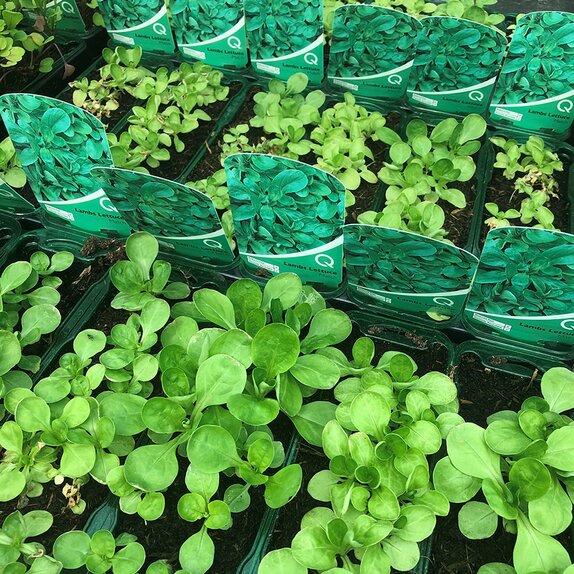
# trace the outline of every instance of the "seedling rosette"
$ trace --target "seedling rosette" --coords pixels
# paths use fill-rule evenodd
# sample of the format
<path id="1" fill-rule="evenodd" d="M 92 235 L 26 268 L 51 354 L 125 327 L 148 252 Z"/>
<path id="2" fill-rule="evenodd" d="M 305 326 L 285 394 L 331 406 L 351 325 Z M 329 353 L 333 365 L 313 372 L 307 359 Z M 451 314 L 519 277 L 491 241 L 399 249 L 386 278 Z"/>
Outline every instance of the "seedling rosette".
<path id="1" fill-rule="evenodd" d="M 201 192 L 181 184 L 143 173 L 113 168 L 96 168 L 90 173 L 100 181 L 104 190 L 116 208 L 134 231 L 147 231 L 172 249 L 175 254 L 192 259 L 206 260 L 211 263 L 230 263 L 234 257 L 212 200 Z"/>
<path id="2" fill-rule="evenodd" d="M 574 236 L 560 232 L 535 228 L 507 227 L 493 230 L 487 236 L 466 309 L 464 319 L 469 329 L 481 336 L 511 339 L 525 345 L 559 351 L 570 348 L 574 345 Z"/>
<path id="3" fill-rule="evenodd" d="M 173 27 L 178 47 L 183 54 L 200 60 L 207 64 L 216 66 L 241 68 L 247 65 L 248 61 L 243 3 L 238 0 L 176 0 L 170 5 L 173 21 Z"/>
<path id="4" fill-rule="evenodd" d="M 303 280 L 335 287 L 342 282 L 342 264 L 345 187 L 337 178 L 321 170 L 298 161 L 264 154 L 234 154 L 225 159 L 224 163 L 238 248 L 242 257 L 249 268 L 261 268 L 275 274 L 285 271 L 293 271 L 299 274 Z"/>
<path id="5" fill-rule="evenodd" d="M 369 225 L 347 225 L 344 229 L 345 238 L 344 245 L 348 283 L 351 295 L 358 301 L 380 306 L 395 313 L 406 313 L 424 321 L 448 321 L 459 315 L 467 298 L 478 261 L 476 257 L 466 251 L 440 241 L 404 231 Z"/>
<path id="6" fill-rule="evenodd" d="M 90 174 L 91 167 L 113 165 L 104 127 L 100 121 L 89 113 L 75 106 L 52 98 L 28 94 L 8 94 L 0 97 L 0 113 L 12 140 L 19 160 L 34 194 L 44 209 L 76 227 L 96 233 L 112 233 L 123 235 L 129 234 L 129 228 L 111 205 L 104 192 Z"/>
<path id="7" fill-rule="evenodd" d="M 113 41 L 130 46 L 140 45 L 145 51 L 165 53 L 174 53 L 175 45 L 172 34 L 166 5 L 164 0 L 98 0 L 98 5 L 102 14 L 106 27 Z"/>
<path id="8" fill-rule="evenodd" d="M 504 34 L 498 30 L 478 23 L 451 17 L 430 17 L 422 20 L 422 32 L 419 38 L 417 51 L 407 90 L 408 100 L 412 106 L 460 114 L 475 113 L 482 114 L 486 109 L 492 93 L 507 44 Z"/>
<path id="9" fill-rule="evenodd" d="M 287 3 L 281 0 L 244 0 L 247 36 L 252 64 L 256 70 L 285 80 L 295 73 L 302 72 L 307 75 L 311 83 L 318 84 L 323 80 L 323 0 L 293 0 Z"/>
<path id="10" fill-rule="evenodd" d="M 421 26 L 415 18 L 397 11 L 376 6 L 351 5 L 338 8 L 335 13 L 333 35 L 331 43 L 328 76 L 330 83 L 341 89 L 350 90 L 359 95 L 392 100 L 400 98 L 404 95 L 415 55 L 417 42 Z"/>
<path id="11" fill-rule="evenodd" d="M 532 131 L 544 131 L 562 134 L 569 129 L 574 118 L 574 105 L 572 101 L 574 94 L 574 14 L 563 12 L 536 12 L 520 17 L 509 48 L 508 55 L 503 66 L 489 110 L 492 120 L 503 125 L 509 125 Z"/>

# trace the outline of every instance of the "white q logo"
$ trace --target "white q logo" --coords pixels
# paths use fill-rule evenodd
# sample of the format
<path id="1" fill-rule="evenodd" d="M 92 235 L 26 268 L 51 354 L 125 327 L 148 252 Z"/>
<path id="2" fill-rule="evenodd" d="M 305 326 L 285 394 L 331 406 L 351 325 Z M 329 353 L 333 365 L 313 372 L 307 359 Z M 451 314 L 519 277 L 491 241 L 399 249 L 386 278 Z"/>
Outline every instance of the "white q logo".
<path id="1" fill-rule="evenodd" d="M 59 5 L 62 9 L 64 12 L 72 14 L 73 12 L 74 14 L 74 7 L 68 2 L 61 2 Z"/>
<path id="2" fill-rule="evenodd" d="M 393 74 L 388 77 L 388 83 L 390 84 L 397 85 L 401 85 L 403 80 L 403 78 L 399 75 Z"/>
<path id="3" fill-rule="evenodd" d="M 315 257 L 316 262 L 319 266 L 323 267 L 334 268 L 335 264 L 335 263 L 334 259 L 330 256 L 325 254 L 320 254 Z"/>
<path id="4" fill-rule="evenodd" d="M 435 297 L 432 301 L 439 305 L 451 307 L 455 304 L 451 299 L 444 297 Z"/>
<path id="5" fill-rule="evenodd" d="M 227 42 L 229 46 L 230 47 L 234 49 L 241 49 L 242 45 L 240 39 L 234 36 L 232 36 L 228 38 Z"/>
<path id="6" fill-rule="evenodd" d="M 306 63 L 312 65 L 316 65 L 318 64 L 318 60 L 317 56 L 313 53 L 309 53 L 305 54 L 304 59 Z"/>
<path id="7" fill-rule="evenodd" d="M 166 27 L 162 24 L 161 23 L 157 23 L 153 25 L 153 30 L 159 35 L 166 35 L 167 33 Z"/>
<path id="8" fill-rule="evenodd" d="M 475 101 L 482 102 L 484 98 L 484 94 L 482 92 L 478 91 L 471 91 L 469 94 L 469 99 Z"/>
<path id="9" fill-rule="evenodd" d="M 567 99 L 566 100 L 562 100 L 558 103 L 557 107 L 559 111 L 568 113 L 571 112 L 574 107 L 574 105 L 572 101 Z"/>
<path id="10" fill-rule="evenodd" d="M 223 246 L 218 241 L 211 239 L 206 239 L 202 241 L 206 246 L 218 249 L 223 249 Z"/>
<path id="11" fill-rule="evenodd" d="M 565 329 L 565 330 L 574 331 L 574 319 L 568 319 L 561 322 L 561 327 Z"/>
<path id="12" fill-rule="evenodd" d="M 105 197 L 100 200 L 100 205 L 104 210 L 117 213 L 117 209 L 112 205 L 110 199 L 106 197 Z"/>

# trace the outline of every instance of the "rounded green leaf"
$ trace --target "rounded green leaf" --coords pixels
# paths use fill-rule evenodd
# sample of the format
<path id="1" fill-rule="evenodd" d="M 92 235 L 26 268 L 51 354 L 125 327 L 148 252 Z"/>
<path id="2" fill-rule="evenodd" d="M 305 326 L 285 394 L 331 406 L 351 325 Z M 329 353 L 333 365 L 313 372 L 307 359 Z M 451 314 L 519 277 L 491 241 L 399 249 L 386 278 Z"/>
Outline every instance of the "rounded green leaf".
<path id="1" fill-rule="evenodd" d="M 237 447 L 235 441 L 229 432 L 223 428 L 212 425 L 201 426 L 193 433 L 188 442 L 187 447 L 187 455 L 192 465 L 201 472 L 208 473 L 217 473 L 236 465 L 240 460 L 237 453 Z"/>
<path id="2" fill-rule="evenodd" d="M 280 301 L 283 310 L 293 307 L 299 300 L 302 293 L 302 282 L 298 275 L 294 273 L 281 273 L 268 281 L 264 288 L 262 304 L 263 308 L 269 310 L 271 301 L 275 299 Z"/>
<path id="3" fill-rule="evenodd" d="M 489 506 L 490 505 L 480 502 L 472 501 L 466 503 L 459 512 L 458 519 L 458 525 L 463 535 L 470 539 L 478 540 L 488 538 L 494 534 L 498 525 L 498 517 Z"/>
<path id="4" fill-rule="evenodd" d="M 298 563 L 295 559 L 290 548 L 286 548 L 272 551 L 265 555 L 258 568 L 258 574 L 307 574 L 308 570 L 306 567 Z"/>
<path id="5" fill-rule="evenodd" d="M 53 554 L 55 559 L 62 563 L 63 567 L 69 569 L 77 569 L 84 565 L 88 554 L 90 551 L 90 536 L 86 533 L 82 531 L 70 531 L 59 536 L 54 543 L 53 550 Z"/>
<path id="6" fill-rule="evenodd" d="M 239 361 L 228 355 L 222 354 L 218 354 L 210 357 L 203 361 L 199 367 L 196 377 L 196 384 L 197 402 L 203 409 L 211 405 L 217 405 L 226 403 L 232 396 L 240 394 L 243 390 L 245 386 L 247 378 L 246 369 Z"/>
<path id="7" fill-rule="evenodd" d="M 205 288 L 194 292 L 193 300 L 199 312 L 209 321 L 220 327 L 227 329 L 232 329 L 236 328 L 234 307 L 231 301 L 224 295 L 212 289 Z"/>
<path id="8" fill-rule="evenodd" d="M 338 381 L 340 376 L 340 372 L 338 367 L 335 362 L 324 356 L 320 355 L 305 355 L 298 357 L 296 362 L 288 371 L 301 383 L 309 387 L 317 389 L 329 389 L 334 387 Z"/>
<path id="9" fill-rule="evenodd" d="M 275 475 L 271 476 L 265 485 L 265 491 L 264 495 L 267 505 L 271 508 L 279 508 L 287 503 L 295 497 L 301 487 L 302 477 L 302 470 L 300 464 L 292 464 L 278 471 Z"/>
<path id="10" fill-rule="evenodd" d="M 541 497 L 551 488 L 552 482 L 551 474 L 544 464 L 533 458 L 524 458 L 515 462 L 510 469 L 509 480 L 519 488 L 521 498 L 528 502 L 535 500 Z"/>
<path id="11" fill-rule="evenodd" d="M 262 328 L 253 338 L 251 350 L 254 365 L 266 370 L 268 379 L 273 379 L 279 374 L 288 371 L 296 362 L 300 351 L 298 334 L 285 324 L 273 323 Z"/>
<path id="12" fill-rule="evenodd" d="M 204 574 L 209 571 L 213 563 L 215 551 L 215 548 L 206 528 L 202 528 L 199 532 L 193 535 L 184 542 L 179 551 L 179 561 L 182 568 L 191 574 Z"/>

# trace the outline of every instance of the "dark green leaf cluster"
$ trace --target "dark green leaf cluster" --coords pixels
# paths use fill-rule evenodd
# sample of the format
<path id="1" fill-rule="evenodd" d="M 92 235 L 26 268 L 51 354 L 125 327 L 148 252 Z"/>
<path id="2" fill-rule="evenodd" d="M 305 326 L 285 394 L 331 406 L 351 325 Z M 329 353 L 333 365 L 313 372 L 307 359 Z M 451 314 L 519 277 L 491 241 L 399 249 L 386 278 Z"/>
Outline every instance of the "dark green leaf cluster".
<path id="1" fill-rule="evenodd" d="M 57 201 L 73 199 L 91 194 L 98 190 L 97 184 L 90 175 L 91 168 L 109 162 L 109 148 L 99 122 L 72 105 L 47 98 L 41 98 L 31 95 L 18 94 L 3 97 L 3 109 L 2 114 L 23 168 L 29 180 L 35 182 L 35 192 L 46 201 Z"/>
<path id="2" fill-rule="evenodd" d="M 120 30 L 134 27 L 147 21 L 157 14 L 164 5 L 164 0 L 129 0 L 129 2 L 124 2 L 120 0 L 98 0 L 99 7 L 105 18 L 110 30 Z"/>
<path id="3" fill-rule="evenodd" d="M 409 89 L 424 92 L 436 92 L 469 87 L 486 81 L 495 76 L 505 51 L 505 42 L 504 35 L 492 29 L 464 20 L 438 17 L 425 20 L 422 33 L 418 43 L 417 54 L 409 82 Z"/>
<path id="4" fill-rule="evenodd" d="M 320 0 L 246 0 L 244 4 L 245 8 L 247 33 L 251 57 L 255 59 L 269 59 L 285 56 L 298 51 L 310 44 L 322 34 L 322 16 Z"/>
<path id="5" fill-rule="evenodd" d="M 316 248 L 329 242 L 339 236 L 344 216 L 344 195 L 337 186 L 337 181 L 328 175 L 302 163 L 295 164 L 291 161 L 259 154 L 251 154 L 228 158 L 229 170 L 228 184 L 230 196 L 233 201 L 233 216 L 236 228 L 235 232 L 240 251 L 245 252 L 280 254 Z"/>
<path id="6" fill-rule="evenodd" d="M 446 244 L 414 237 L 409 241 L 404 234 L 391 229 L 358 226 L 348 228 L 345 232 L 345 246 L 347 273 L 361 286 L 390 292 L 419 293 L 435 293 L 468 289 L 476 267 L 472 257 L 467 252 L 455 249 Z"/>
<path id="7" fill-rule="evenodd" d="M 386 13 L 373 6 L 354 6 L 336 13 L 334 27 L 334 33 L 330 52 L 329 75 L 343 77 L 352 77 L 372 75 L 391 70 L 403 65 L 411 59 L 417 42 L 418 30 L 413 20 L 396 13 Z M 395 47 L 392 51 L 388 50 L 389 45 Z"/>
<path id="8" fill-rule="evenodd" d="M 243 3 L 236 0 L 198 0 L 194 3 L 187 0 L 175 0 L 170 6 L 174 24 L 174 30 L 178 44 L 188 44 L 206 41 L 218 36 L 232 28 L 243 16 Z"/>
<path id="9" fill-rule="evenodd" d="M 518 24 L 509 48 L 509 52 L 498 81 L 494 97 L 494 102 L 506 104 L 526 103 L 555 97 L 563 94 L 571 89 L 574 72 L 574 16 L 560 12 L 537 12 L 523 17 Z"/>
<path id="10" fill-rule="evenodd" d="M 515 228 L 501 228 L 491 232 L 486 241 L 473 287 L 471 291 L 468 307 L 477 310 L 495 314 L 517 316 L 548 316 L 569 313 L 574 303 L 574 238 L 566 234 L 554 233 L 539 229 Z"/>

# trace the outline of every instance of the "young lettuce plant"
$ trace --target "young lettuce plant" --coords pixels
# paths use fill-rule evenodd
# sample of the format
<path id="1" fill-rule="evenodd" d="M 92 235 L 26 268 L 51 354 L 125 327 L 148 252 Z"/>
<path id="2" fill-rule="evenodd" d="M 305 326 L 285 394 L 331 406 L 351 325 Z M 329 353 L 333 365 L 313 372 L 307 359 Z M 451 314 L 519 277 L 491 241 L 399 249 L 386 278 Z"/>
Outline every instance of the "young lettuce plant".
<path id="1" fill-rule="evenodd" d="M 526 196 L 520 203 L 519 209 L 512 209 L 502 212 L 496 203 L 488 202 L 485 207 L 492 216 L 484 222 L 491 228 L 511 226 L 509 219 L 520 219 L 520 224 L 529 225 L 535 222 L 534 227 L 548 229 L 554 229 L 554 215 L 550 209 L 552 199 L 558 197 L 559 185 L 555 175 L 565 169 L 558 155 L 547 146 L 542 138 L 535 136 L 531 136 L 524 145 L 500 136 L 489 138 L 493 145 L 502 150 L 497 153 L 496 160 L 494 167 L 502 170 L 503 177 L 514 183 L 514 191 Z"/>
<path id="2" fill-rule="evenodd" d="M 158 260 L 159 246 L 157 239 L 147 232 L 138 232 L 130 236 L 126 241 L 126 254 L 129 260 L 116 262 L 110 270 L 110 278 L 113 284 L 119 292 L 112 301 L 111 306 L 117 309 L 125 309 L 129 311 L 136 311 L 142 309 L 146 303 L 160 297 L 172 300 L 184 299 L 189 296 L 190 292 L 189 286 L 182 282 L 170 282 L 171 266 L 169 262 Z"/>
<path id="3" fill-rule="evenodd" d="M 13 188 L 18 189 L 22 188 L 26 185 L 27 179 L 25 173 L 22 169 L 17 157 L 11 138 L 7 137 L 0 142 L 0 183 L 3 181 Z"/>
<path id="4" fill-rule="evenodd" d="M 444 228 L 445 214 L 438 202 L 447 202 L 460 210 L 467 206 L 465 194 L 451 184 L 470 181 L 476 172 L 476 166 L 473 157 L 481 148 L 480 139 L 486 131 L 486 121 L 480 116 L 472 113 L 460 122 L 453 118 L 442 120 L 429 134 L 427 124 L 421 119 L 410 120 L 406 130 L 406 142 L 391 130 L 384 127 L 378 130 L 377 136 L 390 146 L 390 162 L 386 162 L 378 175 L 387 186 L 385 206 L 381 212 L 368 211 L 358 216 L 359 223 L 384 226 L 413 232 L 437 239 L 447 240 L 447 232 Z"/>
<path id="5" fill-rule="evenodd" d="M 433 475 L 435 487 L 452 502 L 464 504 L 459 512 L 458 522 L 461 532 L 470 539 L 483 539 L 491 537 L 497 530 L 500 518 L 506 531 L 517 534 L 513 557 L 513 570 L 502 564 L 484 565 L 479 572 L 514 572 L 518 574 L 537 572 L 571 572 L 571 561 L 567 551 L 555 537 L 566 530 L 572 522 L 572 495 L 574 464 L 574 429 L 571 418 L 563 413 L 574 409 L 574 375 L 569 369 L 559 367 L 550 369 L 543 375 L 541 384 L 542 398 L 533 397 L 524 401 L 519 411 L 502 411 L 490 416 L 486 430 L 473 423 L 465 423 L 453 427 L 447 435 L 447 456 L 436 464 Z M 480 490 L 484 496 L 485 502 L 473 500 Z"/>
<path id="6" fill-rule="evenodd" d="M 329 470 L 320 471 L 310 481 L 308 489 L 313 498 L 331 506 L 315 508 L 306 514 L 290 548 L 271 552 L 261 563 L 259 574 L 270 574 L 282 560 L 291 565 L 294 572 L 319 571 L 366 572 L 391 573 L 391 567 L 404 572 L 415 567 L 420 557 L 418 543 L 433 533 L 437 515 L 446 516 L 449 511 L 449 501 L 432 487 L 427 457 L 440 450 L 444 434 L 450 425 L 463 421 L 456 413 L 456 387 L 445 374 L 431 372 L 417 378 L 415 361 L 403 353 L 386 352 L 375 366 L 371 365 L 375 350 L 373 340 L 360 337 L 353 346 L 353 360 L 349 360 L 336 348 L 322 349 L 323 353 L 337 360 L 343 372 L 353 375 L 336 386 L 335 397 L 342 402 L 337 408 L 337 419 L 327 423 L 322 434 L 323 450 L 330 460 Z"/>

